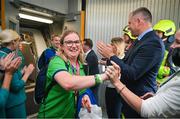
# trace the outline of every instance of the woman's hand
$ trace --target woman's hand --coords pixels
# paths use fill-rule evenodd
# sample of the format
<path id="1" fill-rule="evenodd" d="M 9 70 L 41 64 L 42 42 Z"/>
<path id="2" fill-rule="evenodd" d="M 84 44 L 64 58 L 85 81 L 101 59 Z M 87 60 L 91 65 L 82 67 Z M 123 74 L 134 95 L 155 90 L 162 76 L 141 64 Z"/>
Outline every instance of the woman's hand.
<path id="1" fill-rule="evenodd" d="M 91 110 L 91 103 L 90 99 L 88 95 L 84 95 L 82 99 L 82 107 L 85 107 L 88 111 L 90 114 Z"/>
<path id="2" fill-rule="evenodd" d="M 9 66 L 15 55 L 14 51 L 13 53 L 9 53 L 6 57 L 2 57 L 0 60 L 0 66 L 1 70 L 5 70 L 7 66 Z"/>
<path id="3" fill-rule="evenodd" d="M 27 74 L 31 75 L 30 74 L 34 71 L 34 65 L 33 64 L 29 64 L 27 68 L 24 69 L 24 73 Z"/>
<path id="4" fill-rule="evenodd" d="M 21 57 L 18 57 L 14 59 L 5 67 L 5 73 L 7 74 L 11 74 L 11 75 L 17 70 L 21 63 Z"/>
<path id="5" fill-rule="evenodd" d="M 33 72 L 34 68 L 33 64 L 29 64 L 27 68 L 24 70 L 24 74 L 22 79 L 26 82 L 31 73 Z"/>
<path id="6" fill-rule="evenodd" d="M 24 74 L 26 69 L 27 69 L 27 65 L 26 67 L 25 65 L 21 71 L 22 75 Z"/>
<path id="7" fill-rule="evenodd" d="M 120 78 L 121 74 L 120 72 L 120 68 L 115 62 L 111 61 L 112 65 L 111 66 L 107 66 L 107 68 L 105 72 L 109 77 L 112 83 L 115 84 L 119 82 L 120 82 Z"/>
<path id="8" fill-rule="evenodd" d="M 97 44 L 97 49 L 100 54 L 104 57 L 110 59 L 111 56 L 115 55 L 113 52 L 113 48 L 110 44 L 106 45 L 105 43 L 99 41 Z"/>

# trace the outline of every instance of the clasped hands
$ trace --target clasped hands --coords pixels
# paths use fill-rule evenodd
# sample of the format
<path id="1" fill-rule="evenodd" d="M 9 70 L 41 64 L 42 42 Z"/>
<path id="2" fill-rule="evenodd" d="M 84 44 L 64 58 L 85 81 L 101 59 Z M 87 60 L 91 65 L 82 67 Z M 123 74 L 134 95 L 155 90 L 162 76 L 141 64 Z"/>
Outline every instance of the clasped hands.
<path id="1" fill-rule="evenodd" d="M 111 61 L 111 64 L 113 65 L 107 66 L 106 70 L 104 74 L 107 75 L 104 77 L 109 77 L 105 80 L 111 80 L 112 84 L 115 84 L 120 82 L 120 80 L 119 80 L 121 75 L 120 70 L 120 68 L 115 62 Z M 113 49 L 111 45 L 109 44 L 107 45 L 102 42 L 98 42 L 97 46 L 98 50 L 98 51 L 102 56 L 108 58 L 109 60 L 111 56 L 116 55 L 113 53 Z M 89 111 L 87 112 L 91 112 L 91 102 L 88 95 L 85 95 L 82 99 L 82 106 L 86 108 Z"/>
<path id="2" fill-rule="evenodd" d="M 110 79 L 113 84 L 119 83 L 121 81 L 119 80 L 121 75 L 120 72 L 120 68 L 115 62 L 111 61 L 111 63 L 112 65 L 107 67 L 106 71 L 105 72 L 105 76 L 106 74 L 108 78 L 106 79 Z M 82 107 L 86 108 L 88 111 L 89 112 L 91 112 L 91 102 L 88 95 L 84 95 L 82 99 Z"/>

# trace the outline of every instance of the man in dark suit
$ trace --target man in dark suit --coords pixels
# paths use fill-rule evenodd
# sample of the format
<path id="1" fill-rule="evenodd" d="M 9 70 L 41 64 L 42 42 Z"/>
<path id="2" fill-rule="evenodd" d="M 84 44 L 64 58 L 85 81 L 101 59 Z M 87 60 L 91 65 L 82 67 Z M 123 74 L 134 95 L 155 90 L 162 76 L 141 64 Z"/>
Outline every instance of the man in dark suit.
<path id="1" fill-rule="evenodd" d="M 99 52 L 102 56 L 106 57 L 115 62 L 120 66 L 121 70 L 121 80 L 130 90 L 136 94 L 136 95 L 141 96 L 148 92 L 152 92 L 155 93 L 157 89 L 156 80 L 157 73 L 163 58 L 165 49 L 162 41 L 155 33 L 152 28 L 151 21 L 152 23 L 152 17 L 151 13 L 147 8 L 141 7 L 130 13 L 129 18 L 128 25 L 129 23 L 129 30 L 131 31 L 132 35 L 138 37 L 138 39 L 136 40 L 131 48 L 126 54 L 125 58 L 122 60 L 113 54 L 112 49 L 110 45 L 106 45 L 100 41 L 97 46 Z M 123 109 L 122 109 L 124 114 L 126 118 L 135 117 L 140 117 L 140 115 L 133 110 L 133 109 L 128 106 L 128 104 L 123 101 Z"/>
<path id="2" fill-rule="evenodd" d="M 94 75 L 99 73 L 98 63 L 98 59 L 96 54 L 95 53 L 93 49 L 92 51 L 93 44 L 92 40 L 87 38 L 85 38 L 83 42 L 83 49 L 85 53 L 85 60 L 88 66 L 88 75 Z M 100 86 L 95 86 L 90 89 L 93 91 L 93 92 L 95 96 L 97 103 L 98 101 L 98 87 Z"/>

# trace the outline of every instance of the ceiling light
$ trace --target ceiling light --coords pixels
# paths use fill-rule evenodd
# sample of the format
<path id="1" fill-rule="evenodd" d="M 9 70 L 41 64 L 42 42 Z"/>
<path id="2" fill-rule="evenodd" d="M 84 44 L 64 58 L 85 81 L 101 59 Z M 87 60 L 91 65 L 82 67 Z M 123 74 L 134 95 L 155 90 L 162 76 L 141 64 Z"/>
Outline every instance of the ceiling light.
<path id="1" fill-rule="evenodd" d="M 25 19 L 31 20 L 44 23 L 52 24 L 53 22 L 53 20 L 42 18 L 38 17 L 25 14 L 19 13 L 19 17 Z"/>
<path id="2" fill-rule="evenodd" d="M 27 8 L 21 7 L 20 10 L 23 11 L 32 13 L 44 16 L 49 17 L 54 17 L 50 14 L 46 13 L 34 10 Z"/>

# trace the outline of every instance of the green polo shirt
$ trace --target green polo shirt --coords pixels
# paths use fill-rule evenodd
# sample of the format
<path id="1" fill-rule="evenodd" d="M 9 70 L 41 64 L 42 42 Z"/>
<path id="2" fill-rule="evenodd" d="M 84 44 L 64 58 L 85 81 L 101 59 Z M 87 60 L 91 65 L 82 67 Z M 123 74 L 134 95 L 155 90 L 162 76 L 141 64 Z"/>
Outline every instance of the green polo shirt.
<path id="1" fill-rule="evenodd" d="M 51 90 L 49 91 L 48 96 L 46 99 L 46 103 L 45 105 L 41 104 L 39 112 L 38 117 L 44 117 L 49 118 L 47 117 L 56 118 L 74 118 L 76 109 L 75 104 L 75 100 L 74 91 L 68 91 L 64 89 L 59 84 L 55 84 L 57 85 L 53 86 Z M 73 74 L 73 70 L 69 62 L 67 63 L 69 68 L 67 69 L 65 62 L 59 56 L 55 56 L 50 62 L 48 68 L 47 74 L 46 87 L 50 84 L 54 77 L 56 73 L 60 72 L 61 71 L 67 71 L 72 74 Z M 83 68 L 83 66 L 79 61 L 80 67 L 80 74 L 81 76 L 85 75 Z M 81 94 L 85 91 L 83 90 L 79 92 Z"/>

